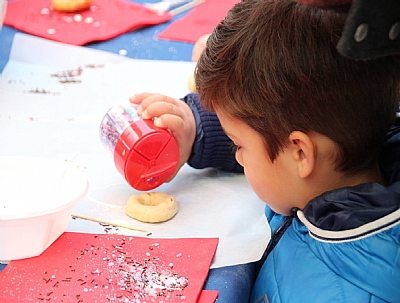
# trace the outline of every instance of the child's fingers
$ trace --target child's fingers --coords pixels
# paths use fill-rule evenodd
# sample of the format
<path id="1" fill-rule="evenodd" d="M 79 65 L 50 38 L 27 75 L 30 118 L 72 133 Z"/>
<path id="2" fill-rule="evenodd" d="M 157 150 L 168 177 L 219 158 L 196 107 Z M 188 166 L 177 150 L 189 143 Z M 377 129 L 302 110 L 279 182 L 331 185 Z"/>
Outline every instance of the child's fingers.
<path id="1" fill-rule="evenodd" d="M 158 94 L 154 94 L 146 92 L 145 93 L 135 94 L 136 95 L 130 97 L 129 100 L 132 104 L 134 104 L 138 105 L 137 110 L 138 114 L 143 116 L 142 117 L 145 119 L 149 119 L 153 117 L 152 113 L 147 116 L 145 115 L 149 114 L 147 113 L 146 112 L 144 117 L 142 114 L 144 110 L 145 112 L 149 104 L 160 102 L 167 102 L 171 98 L 167 96 Z"/>
<path id="2" fill-rule="evenodd" d="M 130 102 L 135 104 L 139 104 L 145 99 L 152 95 L 153 94 L 149 93 L 145 92 L 145 93 L 136 94 L 130 97 L 129 100 Z"/>
<path id="3" fill-rule="evenodd" d="M 154 119 L 154 125 L 158 127 L 168 129 L 178 140 L 180 136 L 180 134 L 184 128 L 184 121 L 179 117 L 175 115 L 165 114 L 161 116 Z"/>
<path id="4" fill-rule="evenodd" d="M 144 119 L 150 119 L 154 117 L 159 117 L 166 114 L 171 115 L 181 116 L 182 115 L 182 111 L 173 103 L 162 101 L 158 101 L 156 102 L 150 103 L 146 105 L 145 104 L 141 105 L 143 110 L 141 114 Z"/>

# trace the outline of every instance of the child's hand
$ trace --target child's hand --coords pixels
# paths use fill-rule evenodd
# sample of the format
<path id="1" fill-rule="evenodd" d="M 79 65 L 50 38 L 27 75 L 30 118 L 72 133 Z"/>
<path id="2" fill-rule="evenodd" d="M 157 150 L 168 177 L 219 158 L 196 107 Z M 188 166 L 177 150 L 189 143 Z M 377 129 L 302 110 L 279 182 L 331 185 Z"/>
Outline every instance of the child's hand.
<path id="1" fill-rule="evenodd" d="M 193 113 L 189 106 L 184 101 L 159 94 L 143 93 L 130 97 L 130 102 L 134 104 L 139 104 L 137 111 L 140 116 L 144 119 L 154 119 L 154 124 L 155 126 L 169 130 L 178 142 L 180 153 L 180 158 L 178 168 L 173 177 L 171 177 L 169 181 L 174 177 L 179 170 L 188 160 L 191 153 L 196 134 L 196 125 Z"/>

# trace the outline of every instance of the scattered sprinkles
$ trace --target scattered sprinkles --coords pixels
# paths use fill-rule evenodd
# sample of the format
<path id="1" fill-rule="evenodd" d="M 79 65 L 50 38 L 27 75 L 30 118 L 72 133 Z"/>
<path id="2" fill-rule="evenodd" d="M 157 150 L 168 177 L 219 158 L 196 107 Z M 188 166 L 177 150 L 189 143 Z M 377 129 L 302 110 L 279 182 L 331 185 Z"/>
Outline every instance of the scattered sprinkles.
<path id="1" fill-rule="evenodd" d="M 86 17 L 85 19 L 85 23 L 90 24 L 94 22 L 94 18 L 92 17 Z"/>
<path id="2" fill-rule="evenodd" d="M 74 68 L 76 69 L 64 70 L 49 75 L 52 77 L 57 78 L 59 83 L 63 84 L 76 83 L 81 83 L 82 81 L 80 77 L 85 69 L 104 68 L 105 64 L 87 64 L 82 67 Z M 44 88 L 40 88 L 36 87 L 37 88 L 32 88 L 28 90 L 23 90 L 24 93 L 34 94 L 51 95 L 60 95 L 60 92 L 53 92 L 49 90 Z M 8 85 L 27 85 L 21 80 L 8 80 Z M 49 29 L 50 33 L 56 31 L 53 29 Z M 30 118 L 30 120 L 36 120 L 36 118 Z"/>
<path id="3" fill-rule="evenodd" d="M 56 31 L 54 28 L 49 28 L 47 31 L 48 34 L 53 35 L 57 32 Z"/>
<path id="4" fill-rule="evenodd" d="M 81 14 L 76 14 L 73 16 L 73 20 L 76 22 L 81 22 L 83 18 Z"/>
<path id="5" fill-rule="evenodd" d="M 72 23 L 74 21 L 73 18 L 74 17 L 64 15 L 63 17 L 62 15 L 62 20 L 67 23 Z"/>
<path id="6" fill-rule="evenodd" d="M 95 22 L 95 20 L 93 16 L 89 16 L 84 18 L 81 14 L 65 14 L 61 16 L 61 20 L 66 23 L 70 23 L 75 22 L 79 23 L 83 21 L 85 23 L 94 27 L 100 27 L 101 23 L 98 21 Z M 52 16 L 52 11 L 55 9 L 52 7 L 45 7 L 41 9 L 40 14 L 44 17 L 48 18 Z M 97 11 L 97 7 L 95 6 L 91 6 L 90 9 L 91 12 L 95 12 Z M 50 28 L 47 30 L 48 34 L 53 34 L 57 33 L 52 31 L 55 29 Z"/>
<path id="7" fill-rule="evenodd" d="M 79 83 L 83 81 L 80 78 L 85 68 L 89 69 L 89 68 L 93 69 L 94 68 L 103 68 L 105 64 L 97 64 L 99 65 L 93 64 L 88 64 L 83 67 L 79 67 L 75 69 L 67 70 L 65 70 L 51 74 L 50 76 L 53 77 L 58 78 L 59 82 L 63 84 L 70 83 Z"/>
<path id="8" fill-rule="evenodd" d="M 141 258 L 135 257 L 130 255 L 129 251 L 124 249 L 127 238 L 121 237 L 116 244 L 100 245 L 96 245 L 87 243 L 80 251 L 77 257 L 77 261 L 88 255 L 102 255 L 103 265 L 99 266 L 93 261 L 94 268 L 90 269 L 90 265 L 86 266 L 91 270 L 86 270 L 77 277 L 73 277 L 73 275 L 60 276 L 49 271 L 45 271 L 41 280 L 40 292 L 36 299 L 40 301 L 53 301 L 60 295 L 57 289 L 62 282 L 72 286 L 77 284 L 74 288 L 77 292 L 73 297 L 77 300 L 68 302 L 84 302 L 84 294 L 94 292 L 99 289 L 110 290 L 106 294 L 107 302 L 124 303 L 132 303 L 169 302 L 169 298 L 177 297 L 184 298 L 182 291 L 188 286 L 188 278 L 174 271 L 172 262 L 165 266 L 160 257 L 149 258 L 151 255 L 148 251 Z M 159 243 L 154 243 L 149 246 L 152 250 L 152 255 L 161 254 Z M 73 264 L 68 266 L 71 273 L 75 273 L 77 270 Z M 67 293 L 63 293 L 63 297 L 67 297 Z M 71 299 L 71 294 L 69 293 L 67 298 Z M 97 238 L 97 234 L 92 237 Z"/>
<path id="9" fill-rule="evenodd" d="M 191 245 L 184 239 L 179 239 L 178 242 L 166 240 L 148 239 L 122 235 L 100 235 L 65 233 L 58 240 L 58 245 L 52 246 L 40 257 L 13 263 L 4 270 L 4 274 L 0 281 L 0 286 L 3 282 L 3 299 L 7 298 L 9 302 L 24 302 L 28 299 L 33 302 L 62 302 L 83 303 L 87 302 L 140 303 L 173 303 L 189 301 L 194 302 L 197 289 L 201 289 L 217 245 L 217 240 L 207 241 L 200 239 L 195 240 L 196 247 L 204 247 L 201 254 L 196 254 L 196 263 L 191 264 L 201 272 L 194 275 L 188 263 L 187 247 Z M 205 261 L 204 265 L 198 265 Z"/>
<path id="10" fill-rule="evenodd" d="M 95 21 L 94 17 L 92 16 L 87 17 L 83 18 L 84 17 L 80 14 L 75 14 L 65 13 L 65 14 L 61 16 L 61 20 L 66 23 L 70 23 L 74 22 L 79 23 L 83 21 L 84 21 L 85 24 L 92 25 L 92 26 L 97 28 L 101 26 L 101 24 L 99 21 Z M 54 9 L 51 5 L 50 7 L 45 7 L 40 10 L 40 15 L 45 18 L 49 18 L 52 17 Z M 46 32 L 50 35 L 54 35 L 58 32 L 53 28 L 49 28 Z M 96 12 L 97 11 L 97 7 L 92 5 L 90 8 L 91 13 L 92 12 Z"/>
<path id="11" fill-rule="evenodd" d="M 41 89 L 35 88 L 37 89 L 32 89 L 28 91 L 29 93 L 38 94 L 51 94 L 51 92 L 47 90 L 43 89 Z"/>
<path id="12" fill-rule="evenodd" d="M 49 8 L 42 8 L 40 13 L 42 14 L 40 15 L 46 16 L 50 16 L 51 14 L 51 12 Z"/>
<path id="13" fill-rule="evenodd" d="M 127 54 L 127 50 L 123 49 L 119 50 L 119 55 L 124 56 L 128 55 Z"/>

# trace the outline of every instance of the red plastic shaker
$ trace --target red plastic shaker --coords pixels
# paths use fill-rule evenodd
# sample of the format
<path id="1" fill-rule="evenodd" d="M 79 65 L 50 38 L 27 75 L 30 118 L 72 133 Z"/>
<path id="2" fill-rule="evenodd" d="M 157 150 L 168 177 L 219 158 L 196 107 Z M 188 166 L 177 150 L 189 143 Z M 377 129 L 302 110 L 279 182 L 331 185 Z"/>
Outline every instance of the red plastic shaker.
<path id="1" fill-rule="evenodd" d="M 124 177 L 130 186 L 138 190 L 144 191 L 153 189 L 159 186 L 168 180 L 175 172 L 177 168 L 179 160 L 179 147 L 174 137 L 165 129 L 158 128 L 153 124 L 153 120 L 144 120 L 138 116 L 135 105 L 131 104 L 122 104 L 111 107 L 102 120 L 99 133 L 101 141 L 105 147 L 113 156 L 115 165 L 117 169 Z"/>

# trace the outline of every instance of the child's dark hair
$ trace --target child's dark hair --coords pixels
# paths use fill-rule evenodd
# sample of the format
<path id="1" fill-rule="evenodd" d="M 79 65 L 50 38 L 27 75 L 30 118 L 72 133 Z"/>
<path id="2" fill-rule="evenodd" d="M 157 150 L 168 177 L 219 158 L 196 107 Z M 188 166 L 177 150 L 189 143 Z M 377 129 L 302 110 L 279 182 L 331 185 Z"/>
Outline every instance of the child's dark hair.
<path id="1" fill-rule="evenodd" d="M 196 83 L 202 104 L 207 110 L 219 109 L 234 117 L 243 121 L 259 133 L 264 139 L 269 156 L 272 161 L 287 143 L 288 137 L 292 131 L 317 132 L 328 137 L 338 145 L 339 151 L 336 157 L 337 169 L 349 173 L 355 173 L 371 168 L 376 162 L 384 136 L 395 119 L 395 113 L 399 103 L 399 91 L 400 57 L 393 56 L 364 61 L 357 61 L 342 57 L 335 48 L 341 35 L 346 17 L 345 13 L 323 10 L 288 1 L 246 0 L 236 5 L 216 28 L 208 40 L 207 47 L 197 64 L 196 73 Z"/>

